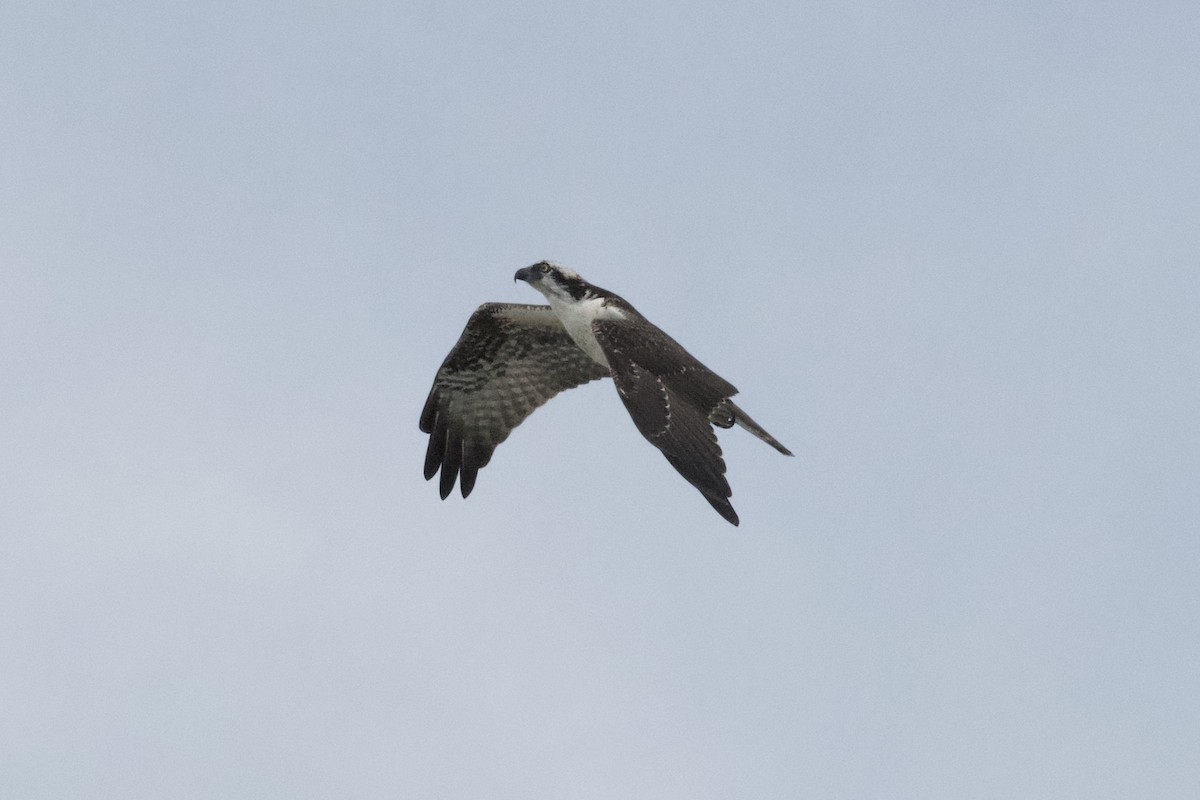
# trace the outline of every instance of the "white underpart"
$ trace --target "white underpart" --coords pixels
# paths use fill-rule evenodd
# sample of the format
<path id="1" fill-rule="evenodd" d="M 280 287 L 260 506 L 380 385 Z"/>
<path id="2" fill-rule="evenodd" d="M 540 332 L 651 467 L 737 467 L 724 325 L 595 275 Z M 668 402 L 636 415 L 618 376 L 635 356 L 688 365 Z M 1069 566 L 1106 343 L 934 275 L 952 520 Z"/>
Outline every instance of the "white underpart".
<path id="1" fill-rule="evenodd" d="M 619 308 L 605 305 L 602 298 L 588 299 L 577 301 L 569 297 L 565 298 L 552 291 L 544 292 L 552 309 L 576 344 L 596 362 L 607 368 L 609 364 L 592 328 L 592 323 L 599 319 L 625 319 L 625 314 Z"/>

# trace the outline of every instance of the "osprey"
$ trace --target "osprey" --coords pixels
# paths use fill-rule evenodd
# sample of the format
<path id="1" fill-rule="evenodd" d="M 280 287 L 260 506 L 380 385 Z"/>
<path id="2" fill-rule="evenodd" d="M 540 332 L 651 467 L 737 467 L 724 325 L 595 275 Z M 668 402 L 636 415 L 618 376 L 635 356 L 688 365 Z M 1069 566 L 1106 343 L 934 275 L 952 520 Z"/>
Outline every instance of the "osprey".
<path id="1" fill-rule="evenodd" d="M 736 526 L 740 520 L 729 501 L 731 491 L 713 425 L 726 429 L 738 424 L 788 457 L 794 455 L 730 400 L 738 389 L 710 370 L 618 295 L 588 283 L 573 271 L 546 260 L 517 271 L 513 280 L 524 280 L 544 295 L 550 305 L 485 303 L 476 310 L 437 373 L 420 418 L 420 430 L 430 435 L 424 468 L 427 481 L 440 471 L 440 496 L 445 500 L 458 480 L 464 499 L 474 489 L 478 470 L 487 465 L 496 447 L 532 412 L 559 392 L 599 378 L 611 377 L 637 429 L 712 506 L 725 519 Z"/>

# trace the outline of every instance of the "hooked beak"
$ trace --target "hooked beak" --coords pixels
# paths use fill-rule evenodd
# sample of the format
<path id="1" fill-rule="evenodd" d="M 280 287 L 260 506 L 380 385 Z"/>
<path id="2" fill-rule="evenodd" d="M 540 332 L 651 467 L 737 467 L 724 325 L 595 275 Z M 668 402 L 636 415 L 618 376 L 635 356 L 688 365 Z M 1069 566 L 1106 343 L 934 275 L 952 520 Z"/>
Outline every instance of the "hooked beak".
<path id="1" fill-rule="evenodd" d="M 540 280 L 542 276 L 539 271 L 530 266 L 517 271 L 514 276 L 514 282 L 518 280 L 525 281 L 531 285 Z"/>

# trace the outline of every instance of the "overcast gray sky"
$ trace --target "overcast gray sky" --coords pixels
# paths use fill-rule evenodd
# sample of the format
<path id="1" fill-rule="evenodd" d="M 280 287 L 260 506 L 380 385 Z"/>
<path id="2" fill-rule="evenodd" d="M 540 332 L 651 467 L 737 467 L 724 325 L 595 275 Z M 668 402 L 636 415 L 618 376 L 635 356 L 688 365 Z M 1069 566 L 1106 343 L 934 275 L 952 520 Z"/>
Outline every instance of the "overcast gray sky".
<path id="1" fill-rule="evenodd" d="M 1200 9 L 1196 3 L 488 3 L 6 3 L 0 20 L 0 796 L 15 798 L 1196 798 L 1200 792 Z M 547 257 L 624 296 L 742 391 L 739 402 L 798 456 L 788 460 L 738 429 L 720 433 L 742 527 L 728 527 L 637 433 L 608 381 L 570 391 L 535 414 L 499 449 L 467 502 L 424 482 L 418 415 L 435 370 L 479 302 L 540 300 L 512 272 Z"/>

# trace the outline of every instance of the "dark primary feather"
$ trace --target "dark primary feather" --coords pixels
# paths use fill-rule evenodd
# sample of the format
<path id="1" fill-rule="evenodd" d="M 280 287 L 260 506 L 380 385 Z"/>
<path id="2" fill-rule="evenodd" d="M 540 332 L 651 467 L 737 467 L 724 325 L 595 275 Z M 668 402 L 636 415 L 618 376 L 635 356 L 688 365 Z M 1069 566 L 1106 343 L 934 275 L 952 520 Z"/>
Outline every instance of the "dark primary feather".
<path id="1" fill-rule="evenodd" d="M 461 336 L 438 371 L 420 418 L 420 430 L 430 434 L 424 469 L 427 481 L 441 470 L 439 490 L 443 499 L 450 494 L 458 478 L 463 498 L 471 494 L 479 469 L 487 464 L 496 448 L 528 415 L 559 392 L 608 375 L 607 369 L 594 362 L 574 343 L 548 305 L 486 303 L 474 311 Z"/>

